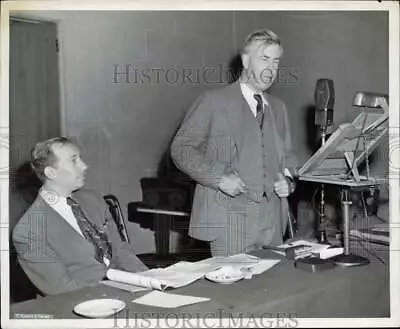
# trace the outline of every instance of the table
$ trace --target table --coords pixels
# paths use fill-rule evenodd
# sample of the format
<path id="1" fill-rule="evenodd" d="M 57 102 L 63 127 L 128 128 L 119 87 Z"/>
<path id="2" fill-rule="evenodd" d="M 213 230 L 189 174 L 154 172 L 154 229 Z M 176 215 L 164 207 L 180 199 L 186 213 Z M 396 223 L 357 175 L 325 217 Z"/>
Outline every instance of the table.
<path id="1" fill-rule="evenodd" d="M 67 319 L 82 318 L 73 313 L 73 307 L 80 302 L 95 298 L 117 298 L 123 300 L 127 303 L 127 308 L 116 315 L 121 318 L 129 317 L 162 318 L 171 313 L 184 317 L 192 316 L 227 317 L 262 317 L 271 316 L 275 318 L 281 314 L 287 314 L 293 317 L 300 318 L 329 317 L 333 318 L 342 317 L 390 317 L 390 302 L 388 249 L 379 252 L 381 257 L 387 260 L 384 264 L 371 256 L 368 266 L 345 268 L 339 267 L 323 272 L 311 273 L 294 267 L 292 261 L 285 259 L 269 250 L 263 250 L 253 254 L 263 258 L 279 258 L 283 260 L 267 271 L 248 280 L 242 280 L 229 285 L 218 284 L 202 279 L 182 288 L 174 289 L 168 292 L 210 298 L 210 301 L 171 309 L 152 307 L 132 303 L 132 300 L 143 295 L 148 292 L 138 292 L 134 294 L 104 285 L 89 287 L 72 292 L 10 305 L 10 318 L 29 318 L 30 314 L 48 314 L 57 319 Z"/>

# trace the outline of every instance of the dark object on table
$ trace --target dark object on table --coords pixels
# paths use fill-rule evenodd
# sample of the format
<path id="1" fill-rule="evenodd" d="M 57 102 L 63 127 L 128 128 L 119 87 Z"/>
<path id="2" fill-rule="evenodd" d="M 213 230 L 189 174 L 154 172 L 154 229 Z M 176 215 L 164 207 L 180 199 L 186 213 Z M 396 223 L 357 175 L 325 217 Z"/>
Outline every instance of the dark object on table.
<path id="1" fill-rule="evenodd" d="M 324 271 L 333 269 L 335 266 L 333 262 L 331 260 L 327 259 L 322 259 L 315 257 L 305 257 L 307 258 L 303 258 L 296 260 L 294 264 L 296 268 L 298 268 L 312 273 Z"/>

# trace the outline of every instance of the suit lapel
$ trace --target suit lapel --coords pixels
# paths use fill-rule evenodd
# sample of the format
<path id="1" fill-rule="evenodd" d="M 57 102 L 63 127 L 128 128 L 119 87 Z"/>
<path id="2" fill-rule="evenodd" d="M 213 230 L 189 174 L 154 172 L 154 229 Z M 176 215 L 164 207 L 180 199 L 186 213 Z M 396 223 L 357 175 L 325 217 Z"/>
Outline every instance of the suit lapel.
<path id="1" fill-rule="evenodd" d="M 61 236 L 69 237 L 74 237 L 73 239 L 77 238 L 91 245 L 88 241 L 71 226 L 61 215 L 50 206 L 47 203 L 40 195 L 37 198 L 37 206 L 39 210 L 42 213 L 46 215 L 46 223 L 47 229 L 49 234 L 56 234 L 57 237 L 61 232 Z"/>
<path id="2" fill-rule="evenodd" d="M 90 197 L 84 193 L 80 192 L 82 191 L 77 191 L 72 194 L 72 197 L 79 203 L 87 218 L 90 222 L 96 226 L 101 229 L 103 224 L 104 216 L 106 214 L 102 214 L 98 204 L 94 204 Z"/>
<path id="3" fill-rule="evenodd" d="M 42 243 L 48 243 L 49 245 L 58 244 L 59 255 L 62 262 L 69 257 L 62 254 L 60 252 L 70 253 L 72 250 L 80 255 L 76 257 L 84 259 L 87 256 L 95 258 L 95 250 L 94 245 L 80 234 L 56 211 L 50 206 L 47 203 L 39 194 L 36 199 L 32 210 L 35 217 L 38 216 L 43 219 L 34 225 L 43 225 L 42 228 L 44 230 L 46 238 Z"/>
<path id="4" fill-rule="evenodd" d="M 238 136 L 243 135 L 243 126 L 247 120 L 255 120 L 250 108 L 247 103 L 242 94 L 239 81 L 227 86 L 228 90 L 228 94 L 226 98 L 228 101 L 224 108 L 228 121 L 230 131 L 236 146 L 239 151 L 242 147 L 243 140 Z"/>
<path id="5" fill-rule="evenodd" d="M 264 96 L 267 101 L 269 105 L 269 110 L 268 108 L 269 113 L 268 115 L 264 115 L 264 122 L 263 129 L 265 129 L 269 126 L 273 129 L 274 135 L 273 133 L 275 146 L 277 152 L 279 161 L 280 161 L 280 165 L 282 166 L 283 154 L 283 142 L 277 123 L 277 116 L 279 115 L 278 111 L 280 110 L 276 104 L 276 103 L 273 98 L 269 94 L 265 92 Z M 265 120 L 271 121 L 266 124 L 265 125 Z"/>

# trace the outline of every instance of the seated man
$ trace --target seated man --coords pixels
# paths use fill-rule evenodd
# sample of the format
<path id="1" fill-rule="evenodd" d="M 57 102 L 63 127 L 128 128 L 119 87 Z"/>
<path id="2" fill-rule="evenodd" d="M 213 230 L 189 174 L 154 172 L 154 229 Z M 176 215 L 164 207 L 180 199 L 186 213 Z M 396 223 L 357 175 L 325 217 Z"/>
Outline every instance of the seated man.
<path id="1" fill-rule="evenodd" d="M 96 284 L 106 277 L 107 268 L 115 268 L 131 272 L 147 270 L 146 266 L 138 259 L 130 245 L 122 241 L 104 201 L 89 191 L 78 190 L 84 185 L 84 179 L 87 166 L 81 159 L 79 147 L 68 138 L 58 137 L 37 144 L 32 152 L 31 166 L 43 184 L 36 199 L 17 224 L 13 231 L 12 237 L 20 264 L 29 278 L 43 294 L 50 295 L 61 293 Z"/>

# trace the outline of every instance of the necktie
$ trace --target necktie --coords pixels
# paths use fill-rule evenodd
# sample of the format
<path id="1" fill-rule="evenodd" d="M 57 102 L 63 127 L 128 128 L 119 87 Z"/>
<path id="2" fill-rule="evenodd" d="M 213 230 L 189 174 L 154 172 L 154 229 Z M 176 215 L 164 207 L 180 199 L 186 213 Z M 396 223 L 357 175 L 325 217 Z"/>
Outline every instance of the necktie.
<path id="1" fill-rule="evenodd" d="M 254 94 L 254 98 L 257 102 L 256 113 L 256 118 L 258 122 L 261 129 L 262 129 L 263 125 L 264 113 L 264 108 L 263 103 L 262 96 L 258 94 Z"/>
<path id="2" fill-rule="evenodd" d="M 96 254 L 96 260 L 102 263 L 106 263 L 110 261 L 112 256 L 112 252 L 111 245 L 105 232 L 99 229 L 89 221 L 78 202 L 68 196 L 67 200 L 67 204 L 71 206 L 72 211 L 85 238 L 91 242 L 95 246 Z M 109 261 L 105 261 L 106 258 Z"/>

